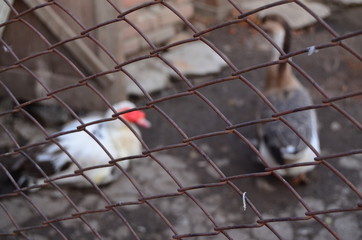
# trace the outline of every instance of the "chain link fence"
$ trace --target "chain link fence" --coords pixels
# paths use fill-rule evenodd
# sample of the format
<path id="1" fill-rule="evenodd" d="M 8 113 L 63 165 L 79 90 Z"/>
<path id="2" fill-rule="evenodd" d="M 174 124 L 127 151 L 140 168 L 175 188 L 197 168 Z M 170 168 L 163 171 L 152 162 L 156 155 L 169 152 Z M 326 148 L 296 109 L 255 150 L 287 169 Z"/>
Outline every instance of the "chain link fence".
<path id="1" fill-rule="evenodd" d="M 235 59 L 231 58 L 215 39 L 223 33 L 226 39 L 233 36 L 239 39 L 240 35 L 228 35 L 224 32 L 242 28 L 242 38 L 258 38 L 259 43 L 264 42 L 277 46 L 250 17 L 261 11 L 286 4 L 294 4 L 315 18 L 321 31 L 325 32 L 327 41 L 319 42 L 314 47 L 321 52 L 338 49 L 337 53 L 352 59 L 356 72 L 360 72 L 362 56 L 353 45 L 362 34 L 362 30 L 341 34 L 312 11 L 304 1 L 281 0 L 245 13 L 234 0 L 224 1 L 237 12 L 239 16 L 201 30 L 181 14 L 171 1 L 156 0 L 143 3 L 123 12 L 112 0 L 103 2 L 119 13 L 117 17 L 87 28 L 59 1 L 47 1 L 21 12 L 6 0 L 5 4 L 11 9 L 12 16 L 0 25 L 1 29 L 17 23 L 34 33 L 47 48 L 24 57 L 13 48 L 11 42 L 0 39 L 3 50 L 8 54 L 9 63 L 1 67 L 0 76 L 9 71 L 21 71 L 30 76 L 47 95 L 20 103 L 12 90 L 0 79 L 0 84 L 11 104 L 2 108 L 0 115 L 0 128 L 13 147 L 2 151 L 0 155 L 0 170 L 3 182 L 0 198 L 1 239 L 257 239 L 356 239 L 360 238 L 362 200 L 360 176 L 353 169 L 360 169 L 361 139 L 362 127 L 358 110 L 362 92 L 358 83 L 346 91 L 328 92 L 329 85 L 319 79 L 324 77 L 313 74 L 297 59 L 308 54 L 311 48 L 305 47 L 286 53 L 282 52 L 278 61 L 261 61 L 251 64 L 255 59 L 243 58 L 241 51 Z M 66 151 L 57 141 L 57 137 L 79 131 L 84 131 L 96 140 L 97 136 L 86 128 L 110 119 L 103 119 L 87 124 L 83 123 L 80 116 L 59 94 L 85 87 L 100 103 L 111 108 L 112 103 L 98 88 L 95 80 L 118 72 L 129 77 L 142 91 L 143 97 L 135 100 L 139 110 L 144 110 L 150 117 L 153 127 L 143 132 L 143 139 L 138 135 L 144 150 L 142 155 L 130 156 L 120 159 L 111 158 L 108 164 L 79 169 L 72 174 L 50 179 L 30 154 L 49 144 L 57 145 L 61 151 Z M 326 114 L 340 120 L 347 129 L 334 139 L 328 139 L 321 134 L 322 151 L 314 160 L 302 165 L 317 165 L 312 174 L 312 182 L 305 186 L 295 187 L 278 174 L 275 170 L 302 166 L 298 164 L 283 165 L 279 167 L 261 166 L 257 163 L 257 157 L 263 159 L 253 142 L 251 131 L 255 126 L 276 120 L 289 127 L 296 135 L 301 136 L 285 119 L 285 115 L 316 109 L 318 114 Z M 310 88 L 316 104 L 283 112 L 276 112 L 268 119 L 259 119 L 251 114 L 257 102 L 273 107 L 260 89 L 260 72 L 270 66 L 286 62 L 291 66 L 303 83 Z M 206 81 L 184 75 L 163 53 L 173 48 L 197 41 L 204 43 L 226 62 L 227 68 L 221 77 L 212 77 Z M 191 37 L 157 47 L 128 17 L 131 13 L 160 4 L 180 19 L 185 27 L 193 33 Z M 119 22 L 127 23 L 143 38 L 151 50 L 144 55 L 120 61 L 92 35 L 94 31 Z M 168 67 L 177 76 L 172 89 L 151 95 L 124 67 L 145 59 L 155 59 Z M 28 15 L 43 8 L 56 8 L 72 19 L 79 29 L 76 36 L 52 43 L 27 19 Z M 80 39 L 90 41 L 113 61 L 114 69 L 107 69 L 88 75 L 69 54 L 60 51 L 59 47 Z M 38 73 L 27 66 L 29 61 L 48 54 L 53 54 L 79 75 L 79 80 L 57 89 L 50 89 Z M 76 129 L 66 132 L 51 132 L 27 110 L 30 105 L 53 100 L 79 123 Z M 5 162 L 21 156 L 33 165 L 46 179 L 44 184 L 22 187 Z M 119 180 L 107 186 L 98 186 L 85 175 L 86 171 L 114 166 L 123 174 Z M 11 124 L 19 115 L 26 119 L 43 137 L 30 143 L 24 143 Z M 86 189 L 77 189 L 57 184 L 57 180 L 81 175 L 88 180 L 93 187 Z M 348 129 L 352 129 L 355 144 L 340 151 L 338 145 L 350 137 Z M 336 143 L 335 151 L 328 154 L 323 153 L 324 141 Z M 342 159 L 352 166 L 347 172 L 335 160 Z M 120 162 L 128 160 L 132 163 L 129 170 L 121 167 Z M 248 50 L 253 54 L 258 50 L 253 46 Z M 243 68 L 234 59 L 242 61 Z M 339 125 L 334 123 L 334 129 L 340 129 Z M 74 163 L 77 157 L 69 155 Z M 243 94 L 237 94 L 240 88 Z"/>

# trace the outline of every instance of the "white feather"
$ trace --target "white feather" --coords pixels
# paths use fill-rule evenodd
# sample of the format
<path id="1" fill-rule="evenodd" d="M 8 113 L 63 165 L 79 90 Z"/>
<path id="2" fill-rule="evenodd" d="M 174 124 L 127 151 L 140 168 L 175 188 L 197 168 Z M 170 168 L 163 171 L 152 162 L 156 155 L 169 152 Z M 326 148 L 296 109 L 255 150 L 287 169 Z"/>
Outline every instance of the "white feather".
<path id="1" fill-rule="evenodd" d="M 289 145 L 285 148 L 285 152 L 290 154 L 291 153 L 295 152 L 295 147 L 291 145 Z"/>

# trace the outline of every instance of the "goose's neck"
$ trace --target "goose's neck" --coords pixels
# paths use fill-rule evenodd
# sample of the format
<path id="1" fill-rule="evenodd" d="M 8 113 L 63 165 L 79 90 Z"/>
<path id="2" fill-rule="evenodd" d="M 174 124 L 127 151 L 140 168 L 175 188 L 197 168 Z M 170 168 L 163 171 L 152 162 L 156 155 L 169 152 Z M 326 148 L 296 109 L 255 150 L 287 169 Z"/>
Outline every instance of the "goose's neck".
<path id="1" fill-rule="evenodd" d="M 293 85 L 298 84 L 298 80 L 295 77 L 292 72 L 291 66 L 287 63 L 282 63 L 280 64 L 274 65 L 269 68 L 268 67 L 266 83 L 266 88 L 280 88 L 287 87 Z M 284 30 L 275 31 L 272 36 L 273 41 L 286 53 L 289 51 L 289 43 L 290 39 L 289 34 Z M 280 52 L 273 46 L 271 61 L 275 61 L 279 60 Z"/>
<path id="2" fill-rule="evenodd" d="M 284 44 L 286 40 L 285 37 L 286 37 L 286 33 L 283 29 L 283 31 L 277 31 L 273 34 L 272 38 L 273 40 L 277 45 L 278 46 L 284 50 Z M 272 49 L 272 56 L 271 61 L 275 61 L 279 59 L 280 55 L 280 52 L 274 47 Z"/>

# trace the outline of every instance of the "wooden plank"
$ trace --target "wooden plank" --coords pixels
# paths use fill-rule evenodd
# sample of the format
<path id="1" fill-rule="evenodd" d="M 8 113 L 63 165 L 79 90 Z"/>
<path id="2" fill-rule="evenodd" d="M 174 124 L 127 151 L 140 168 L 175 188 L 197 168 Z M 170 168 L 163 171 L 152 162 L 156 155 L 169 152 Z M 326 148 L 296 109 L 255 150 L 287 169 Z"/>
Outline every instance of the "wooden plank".
<path id="1" fill-rule="evenodd" d="M 123 47 L 120 45 L 123 43 L 122 38 L 122 31 L 125 23 L 117 22 L 98 29 L 96 30 L 97 38 L 100 42 L 102 42 L 111 53 L 113 53 L 118 62 L 123 62 L 125 59 L 124 55 L 122 51 Z M 118 13 L 110 4 L 101 0 L 94 0 L 95 5 L 94 14 L 97 23 L 102 23 L 117 17 Z M 118 9 L 122 9 L 121 1 L 115 1 L 114 4 Z M 110 57 L 105 57 L 101 59 L 105 61 L 110 61 Z"/>
<path id="2" fill-rule="evenodd" d="M 1 24 L 7 21 L 11 9 L 9 7 L 4 1 L 0 1 L 0 24 Z M 0 38 L 1 38 L 5 29 L 5 27 L 1 27 L 0 30 Z M 12 5 L 14 1 L 15 0 L 8 0 L 8 3 Z"/>
<path id="3" fill-rule="evenodd" d="M 98 40 L 105 46 L 108 51 L 112 53 L 114 57 L 119 63 L 125 61 L 125 58 L 123 49 L 122 32 L 125 24 L 118 22 L 109 25 L 105 27 L 100 28 L 95 31 Z M 96 20 L 96 23 L 101 23 L 117 17 L 118 13 L 110 4 L 105 1 L 101 0 L 94 0 L 94 16 Z M 122 79 L 123 75 L 120 73 L 115 73 L 116 80 L 114 84 L 115 91 L 111 93 L 114 99 L 118 101 L 124 100 L 126 98 L 125 83 Z M 101 61 L 111 66 L 115 64 L 113 60 L 109 56 L 102 52 L 103 50 L 99 49 L 99 56 Z M 123 9 L 121 5 L 123 1 L 114 1 L 114 5 L 119 9 Z"/>
<path id="4" fill-rule="evenodd" d="M 82 39 L 78 39 L 80 40 L 73 41 L 64 45 L 72 54 L 90 73 L 94 73 L 103 72 L 111 69 L 105 65 L 99 58 Z M 49 7 L 45 7 L 40 11 L 33 11 L 37 16 L 48 28 L 52 33 L 60 39 L 68 39 L 79 35 L 79 33 L 75 32 L 59 15 L 55 10 Z M 115 81 L 114 76 L 110 75 L 107 75 L 100 77 L 102 80 L 102 86 L 110 85 Z M 29 7 L 33 7 L 44 3 L 44 0 L 23 0 Z M 106 83 L 103 81 L 106 80 Z"/>

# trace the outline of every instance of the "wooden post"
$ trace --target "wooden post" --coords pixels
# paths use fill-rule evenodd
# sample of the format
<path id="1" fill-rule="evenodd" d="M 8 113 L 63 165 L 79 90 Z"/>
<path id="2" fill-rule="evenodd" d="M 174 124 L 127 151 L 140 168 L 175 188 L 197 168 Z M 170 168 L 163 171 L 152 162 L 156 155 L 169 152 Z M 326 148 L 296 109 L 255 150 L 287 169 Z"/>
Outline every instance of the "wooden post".
<path id="1" fill-rule="evenodd" d="M 73 41 L 64 45 L 72 54 L 90 73 L 94 73 L 103 72 L 109 70 L 107 67 L 82 39 L 78 39 L 80 40 Z M 59 15 L 56 11 L 49 7 L 45 7 L 42 11 L 33 11 L 37 16 L 48 28 L 52 33 L 60 39 L 68 39 L 79 35 L 79 33 L 75 32 Z M 43 3 L 43 1 L 41 0 L 23 0 L 30 8 Z M 102 80 L 102 81 L 106 80 L 107 84 L 111 84 L 115 81 L 114 76 L 110 75 L 105 75 Z"/>
<path id="2" fill-rule="evenodd" d="M 79 39 L 63 45 L 69 50 L 73 57 L 81 63 L 84 68 L 92 74 L 114 69 L 116 64 L 110 57 L 105 54 L 101 48 L 95 46 L 94 44 L 90 45 L 83 39 Z M 102 0 L 97 0 L 82 2 L 68 0 L 63 2 L 63 6 L 73 13 L 79 13 L 79 18 L 81 22 L 86 22 L 89 27 L 96 25 L 108 20 L 116 18 L 118 14 L 116 10 L 107 2 Z M 51 7 L 45 7 L 40 10 L 34 11 L 37 16 L 58 39 L 68 39 L 79 35 L 79 31 L 73 21 L 68 21 L 62 17 L 62 13 Z M 112 53 L 119 63 L 124 61 L 124 57 L 122 49 L 122 27 L 125 23 L 114 23 L 91 32 L 92 36 L 102 43 L 108 51 Z M 101 92 L 105 94 L 107 99 L 112 103 L 127 99 L 123 82 L 123 75 L 120 73 L 108 74 L 98 78 L 97 82 L 102 88 Z M 23 0 L 30 8 L 43 3 L 41 0 Z M 116 1 L 115 5 L 121 10 L 121 1 Z M 90 11 L 82 12 L 82 7 L 86 7 Z"/>
<path id="3" fill-rule="evenodd" d="M 121 22 L 117 22 L 96 30 L 96 34 L 97 38 L 112 54 L 116 59 L 120 63 L 124 62 L 125 58 L 123 48 L 123 38 L 122 33 L 125 23 Z M 119 13 L 106 1 L 101 0 L 93 0 L 95 4 L 95 12 L 94 10 L 96 21 L 97 23 L 101 23 L 111 19 L 116 18 Z M 120 101 L 126 99 L 126 94 L 124 80 L 124 75 L 120 73 L 114 73 L 115 78 L 110 93 L 115 101 Z M 102 62 L 106 64 L 110 69 L 115 67 L 115 63 L 108 56 L 103 53 L 98 55 Z M 114 6 L 121 10 L 122 10 L 122 4 L 123 0 L 118 1 L 114 1 Z M 98 49 L 102 52 L 104 50 Z"/>

